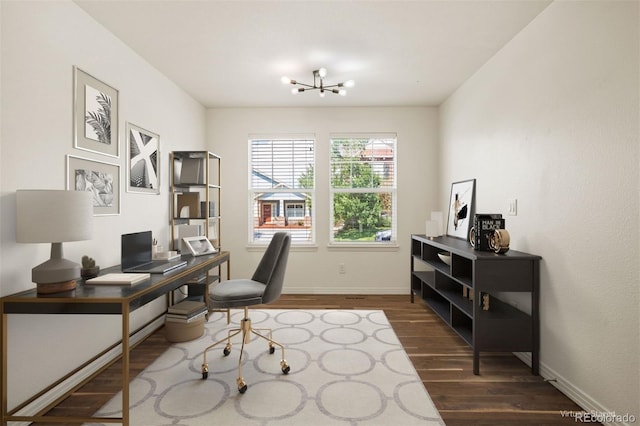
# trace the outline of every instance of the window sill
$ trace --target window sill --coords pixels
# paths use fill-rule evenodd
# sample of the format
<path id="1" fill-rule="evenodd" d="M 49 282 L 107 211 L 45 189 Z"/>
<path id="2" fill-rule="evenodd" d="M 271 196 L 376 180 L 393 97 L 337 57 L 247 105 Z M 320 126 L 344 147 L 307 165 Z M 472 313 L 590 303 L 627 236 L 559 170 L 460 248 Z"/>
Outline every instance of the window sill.
<path id="1" fill-rule="evenodd" d="M 342 251 L 360 251 L 358 250 L 367 251 L 398 251 L 400 247 L 397 242 L 391 242 L 389 243 L 331 243 L 327 245 L 329 250 Z"/>
<path id="2" fill-rule="evenodd" d="M 299 244 L 293 245 L 293 243 L 290 247 L 290 251 L 293 252 L 297 251 L 302 252 L 309 252 L 318 250 L 318 246 L 315 244 Z M 246 250 L 250 252 L 261 252 L 265 251 L 269 244 L 252 244 L 246 246 Z"/>

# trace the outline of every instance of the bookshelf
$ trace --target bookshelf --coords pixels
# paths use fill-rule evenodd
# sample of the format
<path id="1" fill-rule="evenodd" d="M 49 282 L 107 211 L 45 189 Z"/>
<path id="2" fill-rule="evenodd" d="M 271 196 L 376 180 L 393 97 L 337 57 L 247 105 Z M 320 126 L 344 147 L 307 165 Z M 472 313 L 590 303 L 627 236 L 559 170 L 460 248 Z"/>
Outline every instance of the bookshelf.
<path id="1" fill-rule="evenodd" d="M 182 251 L 181 238 L 186 237 L 204 235 L 209 239 L 214 247 L 219 250 L 221 246 L 220 232 L 221 228 L 220 204 L 221 200 L 220 167 L 221 160 L 219 156 L 207 151 L 174 151 L 170 154 L 171 192 L 171 204 L 170 213 L 172 250 Z"/>
<path id="2" fill-rule="evenodd" d="M 467 241 L 447 236 L 430 238 L 423 235 L 411 235 L 411 303 L 418 296 L 473 349 L 473 373 L 479 375 L 479 360 L 481 352 L 530 352 L 532 374 L 539 375 L 539 265 L 541 257 L 512 250 L 504 254 L 474 250 Z M 527 313 L 500 299 L 504 292 L 518 292 L 529 293 L 531 298 L 531 312 Z M 450 264 L 445 263 L 438 254 L 444 252 L 450 253 Z"/>
<path id="3" fill-rule="evenodd" d="M 221 157 L 209 151 L 172 151 L 170 155 L 170 227 L 171 249 L 177 251 L 188 255 L 189 251 L 182 242 L 183 237 L 206 236 L 217 251 L 222 250 L 221 239 Z M 203 300 L 207 307 L 208 312 L 212 311 L 209 307 L 208 293 L 209 285 L 219 282 L 221 278 L 219 267 L 216 275 L 215 269 L 192 279 L 187 285 L 189 299 Z"/>

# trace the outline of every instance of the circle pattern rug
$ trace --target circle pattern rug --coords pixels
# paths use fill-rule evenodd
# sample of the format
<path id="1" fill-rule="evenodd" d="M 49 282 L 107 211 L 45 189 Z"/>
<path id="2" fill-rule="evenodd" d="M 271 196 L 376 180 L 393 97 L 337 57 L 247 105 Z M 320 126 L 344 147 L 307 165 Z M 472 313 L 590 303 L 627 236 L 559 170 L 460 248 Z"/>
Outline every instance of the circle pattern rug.
<path id="1" fill-rule="evenodd" d="M 240 335 L 233 339 L 230 356 L 223 355 L 224 342 L 207 352 L 208 374 L 205 380 L 202 373 L 203 352 L 206 347 L 227 337 L 229 329 L 237 327 L 243 315 L 243 310 L 232 310 L 232 322 L 227 327 L 224 314 L 214 312 L 205 325 L 205 333 L 198 339 L 173 345 L 130 383 L 130 424 L 138 426 L 162 426 L 237 425 L 254 426 L 299 425 L 311 426 L 354 425 L 445 425 L 382 310 L 249 310 L 253 329 L 272 329 L 274 340 L 284 345 L 284 357 L 291 370 L 286 376 L 281 369 L 282 350 L 276 346 L 276 352 L 270 355 L 267 341 L 254 337 L 245 345 L 242 360 L 242 375 L 248 387 L 244 394 L 239 393 L 236 383 L 241 343 Z M 104 417 L 121 417 L 122 399 L 120 393 L 94 415 Z"/>

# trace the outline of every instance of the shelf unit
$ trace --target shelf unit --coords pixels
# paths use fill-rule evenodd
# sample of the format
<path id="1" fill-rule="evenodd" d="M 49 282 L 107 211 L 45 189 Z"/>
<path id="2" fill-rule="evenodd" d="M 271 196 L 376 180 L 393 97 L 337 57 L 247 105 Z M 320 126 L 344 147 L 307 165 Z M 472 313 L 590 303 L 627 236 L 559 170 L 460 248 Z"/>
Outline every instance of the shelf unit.
<path id="1" fill-rule="evenodd" d="M 411 303 L 416 294 L 473 349 L 473 372 L 478 376 L 480 352 L 530 352 L 532 374 L 539 375 L 539 263 L 542 257 L 512 250 L 504 254 L 475 250 L 464 240 L 446 236 L 431 239 L 423 235 L 411 235 Z M 526 313 L 499 299 L 500 292 L 525 292 L 531 295 L 531 313 Z M 450 265 L 443 262 L 437 254 L 444 252 L 450 253 Z"/>
<path id="2" fill-rule="evenodd" d="M 205 235 L 219 252 L 221 248 L 221 179 L 221 158 L 216 154 L 206 151 L 172 151 L 170 155 L 170 226 L 171 250 L 181 251 L 181 239 L 185 236 Z M 215 268 L 187 282 L 188 298 L 202 300 L 206 303 L 208 312 L 212 312 L 209 306 L 208 290 L 210 285 L 221 281 L 221 271 L 218 267 L 216 275 Z"/>
<path id="3" fill-rule="evenodd" d="M 171 233 L 171 249 L 180 251 L 180 245 L 179 241 L 182 237 L 179 233 L 179 226 L 184 225 L 201 226 L 201 235 L 205 235 L 216 249 L 221 249 L 220 228 L 221 217 L 220 212 L 221 190 L 220 164 L 221 160 L 219 156 L 207 151 L 174 151 L 170 153 L 171 199 L 170 207 Z"/>

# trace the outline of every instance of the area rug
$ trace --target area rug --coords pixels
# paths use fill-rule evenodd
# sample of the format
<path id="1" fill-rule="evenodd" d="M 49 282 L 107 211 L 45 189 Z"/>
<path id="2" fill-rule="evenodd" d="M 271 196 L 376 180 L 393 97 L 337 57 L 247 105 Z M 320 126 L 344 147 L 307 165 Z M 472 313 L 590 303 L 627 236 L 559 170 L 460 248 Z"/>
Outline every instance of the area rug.
<path id="1" fill-rule="evenodd" d="M 130 387 L 131 409 L 131 424 L 138 426 L 171 425 L 181 426 L 218 425 L 246 425 L 265 426 L 288 425 L 322 426 L 343 425 L 445 425 L 382 310 L 270 310 L 250 310 L 253 328 L 273 328 L 273 338 L 285 345 L 285 358 L 291 369 L 288 375 L 283 374 L 280 367 L 281 353 L 277 346 L 275 354 L 269 354 L 267 342 L 254 337 L 245 348 L 242 372 L 249 389 L 243 395 L 238 392 L 236 381 L 240 343 L 236 337 L 229 357 L 223 355 L 224 343 L 208 353 L 209 376 L 204 381 L 201 370 L 203 350 L 206 346 L 225 337 L 228 327 L 222 313 L 212 314 L 205 326 L 205 335 L 195 340 L 175 344 L 132 381 Z M 121 415 L 121 396 L 117 395 L 95 415 L 115 417 Z M 232 325 L 238 324 L 244 313 L 240 310 L 232 310 Z"/>

